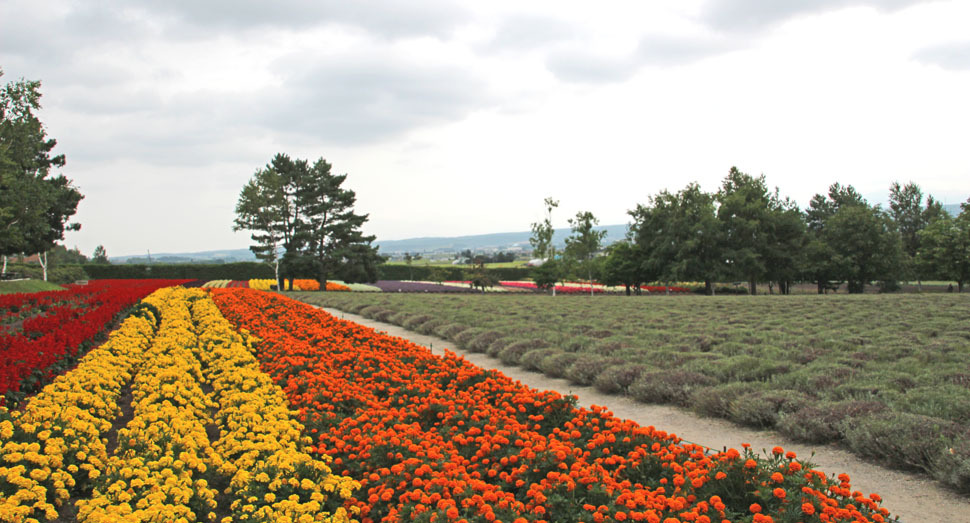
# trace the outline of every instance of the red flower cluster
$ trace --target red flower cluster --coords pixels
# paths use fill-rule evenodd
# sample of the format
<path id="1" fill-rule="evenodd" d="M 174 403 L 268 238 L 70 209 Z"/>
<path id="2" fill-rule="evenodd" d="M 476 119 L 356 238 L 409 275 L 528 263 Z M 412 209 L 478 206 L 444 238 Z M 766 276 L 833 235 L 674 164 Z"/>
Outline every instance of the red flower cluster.
<path id="1" fill-rule="evenodd" d="M 95 280 L 86 285 L 69 285 L 67 290 L 24 294 L 12 294 L 0 296 L 0 405 L 18 402 L 25 394 L 34 392 L 58 373 L 72 366 L 93 340 L 111 326 L 118 313 L 137 302 L 158 288 L 179 284 L 190 280 Z"/>
<path id="2" fill-rule="evenodd" d="M 882 521 L 888 513 L 874 499 L 862 504 L 859 494 L 807 468 L 790 453 L 759 456 L 749 450 L 712 453 L 700 446 L 681 442 L 676 436 L 617 418 L 604 408 L 577 409 L 574 397 L 529 389 L 496 371 L 483 370 L 450 353 L 440 358 L 425 348 L 334 317 L 306 305 L 276 295 L 248 290 L 212 289 L 213 299 L 228 320 L 262 339 L 257 348 L 262 368 L 281 386 L 316 442 L 316 452 L 333 456 L 333 471 L 356 478 L 363 486 L 357 499 L 347 502 L 359 508 L 363 521 L 472 521 L 516 523 L 534 521 L 603 521 L 696 522 L 806 521 L 807 505 L 813 506 L 818 521 Z"/>

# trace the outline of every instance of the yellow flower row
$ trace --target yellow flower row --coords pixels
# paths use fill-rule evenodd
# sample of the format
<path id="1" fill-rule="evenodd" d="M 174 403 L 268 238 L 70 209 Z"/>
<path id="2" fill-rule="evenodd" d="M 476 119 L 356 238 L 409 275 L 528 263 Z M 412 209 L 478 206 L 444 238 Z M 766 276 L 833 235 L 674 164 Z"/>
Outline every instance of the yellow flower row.
<path id="1" fill-rule="evenodd" d="M 318 281 L 310 279 L 294 279 L 292 282 L 292 286 L 294 290 L 305 291 L 316 291 L 320 290 L 320 285 Z M 271 290 L 271 286 L 277 285 L 277 281 L 273 279 L 250 279 L 248 282 L 249 288 L 268 291 Z"/>
<path id="2" fill-rule="evenodd" d="M 119 431 L 117 448 L 108 461 L 103 475 L 97 480 L 91 499 L 78 501 L 78 520 L 82 522 L 149 521 L 189 522 L 204 519 L 214 520 L 217 491 L 209 486 L 205 476 L 208 469 L 221 467 L 221 461 L 209 442 L 205 427 L 210 421 L 207 409 L 214 406 L 203 390 L 201 364 L 197 356 L 199 344 L 184 288 L 166 288 L 158 291 L 144 300 L 161 310 L 161 325 L 142 367 L 134 379 L 132 386 L 134 416 L 125 428 Z"/>
<path id="3" fill-rule="evenodd" d="M 255 339 L 246 332 L 237 333 L 207 296 L 192 303 L 193 318 L 197 322 L 204 366 L 220 408 L 216 416 L 223 433 L 214 446 L 225 462 L 219 471 L 231 478 L 230 489 L 233 500 L 230 507 L 234 521 L 313 521 L 346 522 L 353 521 L 342 504 L 361 485 L 350 478 L 333 475 L 325 462 L 314 459 L 301 447 L 311 443 L 313 439 L 302 436 L 303 427 L 288 409 L 286 395 L 260 367 L 252 352 Z"/>
<path id="4" fill-rule="evenodd" d="M 27 403 L 22 411 L 11 413 L 0 407 L 0 521 L 33 523 L 42 518 L 50 520 L 57 517 L 57 508 L 70 498 L 71 493 L 85 490 L 90 481 L 98 477 L 108 457 L 102 438 L 120 412 L 118 402 L 123 388 L 144 358 L 144 352 L 154 338 L 157 320 L 150 310 L 143 308 L 137 313 L 129 317 L 111 334 L 106 342 L 83 357 L 75 369 L 57 378 Z"/>

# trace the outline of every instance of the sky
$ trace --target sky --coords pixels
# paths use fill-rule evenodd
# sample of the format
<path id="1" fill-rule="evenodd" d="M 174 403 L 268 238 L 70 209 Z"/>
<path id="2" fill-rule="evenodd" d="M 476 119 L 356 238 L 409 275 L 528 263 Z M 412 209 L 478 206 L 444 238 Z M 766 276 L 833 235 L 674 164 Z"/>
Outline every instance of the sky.
<path id="1" fill-rule="evenodd" d="M 90 256 L 98 244 L 114 255 L 247 248 L 249 233 L 231 231 L 240 188 L 278 152 L 309 160 L 327 159 L 357 196 L 356 211 L 370 216 L 363 230 L 381 240 L 521 231 L 544 217 L 543 198 L 560 200 L 552 221 L 561 228 L 579 211 L 590 211 L 604 224 L 628 223 L 628 211 L 663 189 L 678 191 L 691 181 L 713 193 L 732 165 L 766 181 L 803 206 L 834 182 L 852 185 L 873 203 L 886 202 L 891 182 L 914 182 L 946 204 L 965 201 L 970 191 L 970 2 L 963 0 L 669 0 L 645 2 L 498 1 L 176 0 L 161 2 L 143 0 L 4 0 L 0 5 L 0 83 L 22 79 L 42 81 L 42 120 L 68 162 L 61 171 L 85 194 L 74 219 L 83 225 L 62 242 Z"/>

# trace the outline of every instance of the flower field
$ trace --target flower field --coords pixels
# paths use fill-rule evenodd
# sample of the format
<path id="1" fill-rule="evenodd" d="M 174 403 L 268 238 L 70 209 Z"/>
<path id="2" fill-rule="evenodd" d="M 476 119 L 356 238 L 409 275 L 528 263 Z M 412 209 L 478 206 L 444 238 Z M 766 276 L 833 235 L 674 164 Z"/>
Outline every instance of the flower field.
<path id="1" fill-rule="evenodd" d="M 853 491 L 846 475 L 831 479 L 777 447 L 764 456 L 747 449 L 716 452 L 680 441 L 673 435 L 616 418 L 604 408 L 578 409 L 573 397 L 528 389 L 497 372 L 480 369 L 453 355 L 438 358 L 425 348 L 335 318 L 316 309 L 274 294 L 248 290 L 211 290 L 211 296 L 223 314 L 241 332 L 251 334 L 260 367 L 280 386 L 312 440 L 315 455 L 331 457 L 333 471 L 360 482 L 360 489 L 345 501 L 345 507 L 364 521 L 568 522 L 643 521 L 660 523 L 697 522 L 752 522 L 885 521 L 889 512 L 879 506 L 880 497 Z"/>
<path id="2" fill-rule="evenodd" d="M 67 290 L 22 294 L 9 294 L 0 296 L 0 404 L 15 406 L 28 394 L 35 392 L 59 373 L 71 367 L 99 336 L 103 335 L 120 313 L 158 288 L 181 283 L 186 280 L 95 280 L 86 285 L 70 285 Z"/>
<path id="3" fill-rule="evenodd" d="M 675 299 L 634 299 L 618 296 L 601 297 L 521 295 L 384 295 L 298 295 L 299 299 L 445 338 L 464 350 L 486 353 L 504 362 L 647 403 L 672 404 L 706 416 L 717 417 L 757 429 L 774 429 L 792 440 L 817 444 L 838 443 L 858 455 L 898 469 L 923 472 L 958 491 L 970 493 L 970 328 L 970 301 L 958 295 L 756 297 L 752 296 L 686 297 Z"/>
<path id="4" fill-rule="evenodd" d="M 158 290 L 103 343 L 83 357 L 75 369 L 61 375 L 17 411 L 0 410 L 0 522 L 26 522 L 71 517 L 83 522 L 132 521 L 351 521 L 357 506 L 348 501 L 360 485 L 351 478 L 331 474 L 326 455 L 310 455 L 303 425 L 292 417 L 283 392 L 260 368 L 253 354 L 254 337 L 234 331 L 204 291 L 177 287 Z"/>

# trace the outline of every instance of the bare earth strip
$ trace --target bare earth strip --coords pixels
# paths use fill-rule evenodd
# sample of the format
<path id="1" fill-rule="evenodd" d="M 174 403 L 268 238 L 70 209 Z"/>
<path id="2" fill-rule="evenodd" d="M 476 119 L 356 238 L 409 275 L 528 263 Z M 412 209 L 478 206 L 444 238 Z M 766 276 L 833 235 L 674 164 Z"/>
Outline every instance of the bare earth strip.
<path id="1" fill-rule="evenodd" d="M 607 407 L 620 417 L 675 434 L 685 440 L 720 450 L 726 447 L 740 448 L 740 443 L 748 443 L 758 450 L 780 446 L 797 453 L 799 457 L 815 464 L 816 468 L 829 474 L 847 473 L 851 477 L 853 488 L 867 494 L 874 492 L 883 497 L 883 505 L 905 523 L 970 523 L 970 500 L 943 488 L 933 480 L 925 476 L 900 472 L 862 461 L 850 453 L 830 445 L 808 445 L 792 442 L 776 432 L 751 430 L 723 420 L 701 417 L 674 407 L 640 403 L 628 398 L 604 394 L 591 387 L 577 386 L 564 379 L 556 379 L 518 367 L 507 366 L 497 359 L 480 353 L 469 352 L 454 348 L 453 343 L 437 337 L 416 333 L 395 325 L 376 321 L 330 308 L 322 308 L 326 312 L 432 349 L 433 353 L 442 355 L 445 348 L 486 369 L 496 369 L 527 386 L 541 390 L 551 390 L 578 396 L 580 406 L 598 405 Z"/>

